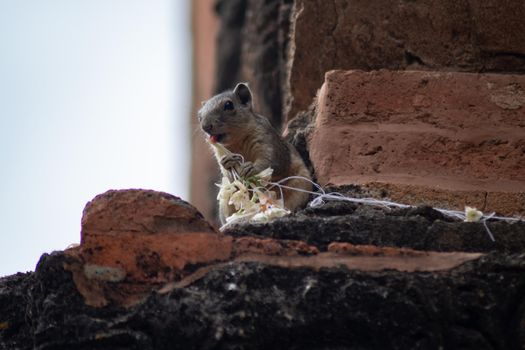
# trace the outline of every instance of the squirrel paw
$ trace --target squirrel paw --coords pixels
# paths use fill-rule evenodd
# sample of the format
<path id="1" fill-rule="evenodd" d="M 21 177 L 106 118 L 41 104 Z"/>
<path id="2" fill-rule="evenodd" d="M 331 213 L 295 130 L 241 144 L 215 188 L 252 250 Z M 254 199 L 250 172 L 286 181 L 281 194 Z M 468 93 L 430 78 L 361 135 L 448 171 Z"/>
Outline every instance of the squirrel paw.
<path id="1" fill-rule="evenodd" d="M 256 170 L 254 165 L 253 163 L 248 161 L 241 164 L 239 170 L 239 175 L 242 177 L 248 177 L 252 176 L 256 174 Z"/>
<path id="2" fill-rule="evenodd" d="M 243 160 L 242 156 L 241 156 L 237 154 L 230 154 L 221 158 L 220 163 L 226 170 L 229 170 L 233 169 L 238 171 L 241 164 Z"/>

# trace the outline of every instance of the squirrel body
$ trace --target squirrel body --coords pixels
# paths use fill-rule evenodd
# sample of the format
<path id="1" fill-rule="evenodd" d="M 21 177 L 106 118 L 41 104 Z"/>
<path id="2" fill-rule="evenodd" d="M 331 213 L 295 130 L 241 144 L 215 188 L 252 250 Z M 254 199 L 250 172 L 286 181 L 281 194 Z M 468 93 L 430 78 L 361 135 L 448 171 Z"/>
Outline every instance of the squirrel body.
<path id="1" fill-rule="evenodd" d="M 198 117 L 202 130 L 207 134 L 209 143 L 219 142 L 233 154 L 228 156 L 222 156 L 215 152 L 216 157 L 223 176 L 230 177 L 229 170 L 235 169 L 239 175 L 248 177 L 256 174 L 269 167 L 273 169 L 271 181 L 275 182 L 290 176 L 298 176 L 311 179 L 310 173 L 295 147 L 284 140 L 273 127 L 267 118 L 253 112 L 251 91 L 245 83 L 238 83 L 234 90 L 221 93 L 204 102 L 198 113 Z M 310 195 L 303 192 L 283 189 L 284 205 L 289 210 L 293 211 L 305 205 Z M 290 179 L 282 184 L 286 186 L 311 191 L 313 186 L 307 181 L 300 179 Z M 219 209 L 222 222 L 236 210 L 232 206 L 226 205 Z"/>

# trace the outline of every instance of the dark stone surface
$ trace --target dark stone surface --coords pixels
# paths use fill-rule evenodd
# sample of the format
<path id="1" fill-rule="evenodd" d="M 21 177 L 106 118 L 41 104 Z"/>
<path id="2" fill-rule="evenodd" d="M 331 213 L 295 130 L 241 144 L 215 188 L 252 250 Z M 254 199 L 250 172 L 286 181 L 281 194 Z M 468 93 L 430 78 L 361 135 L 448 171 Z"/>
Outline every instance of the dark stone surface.
<path id="1" fill-rule="evenodd" d="M 30 316 L 30 311 L 28 307 L 30 303 L 28 289 L 34 281 L 33 273 L 19 273 L 14 275 L 0 278 L 0 349 L 28 349 L 32 346 L 29 314 Z"/>
<path id="2" fill-rule="evenodd" d="M 215 93 L 219 93 L 225 90 L 233 88 L 237 82 L 241 79 L 240 73 L 242 42 L 242 29 L 244 25 L 246 8 L 248 0 L 217 0 L 215 8 L 216 12 L 220 19 L 220 27 L 217 36 L 216 70 L 215 85 Z"/>
<path id="3" fill-rule="evenodd" d="M 86 307 L 76 291 L 70 274 L 61 268 L 67 259 L 62 253 L 42 256 L 35 273 L 0 279 L 0 315 L 9 323 L 18 325 L 16 329 L 8 328 L 0 331 L 0 348 L 9 349 L 124 349 L 373 349 L 381 348 L 400 349 L 416 348 L 518 349 L 524 346 L 525 255 L 491 254 L 447 272 L 433 273 L 405 273 L 390 271 L 367 273 L 339 268 L 314 270 L 305 268 L 290 269 L 254 263 L 232 263 L 216 267 L 201 279 L 186 287 L 175 289 L 165 294 L 152 293 L 145 301 L 129 309 L 110 306 L 98 309 Z"/>
<path id="4" fill-rule="evenodd" d="M 495 243 L 491 240 L 482 223 L 467 223 L 451 219 L 428 207 L 420 207 L 412 209 L 385 210 L 380 208 L 358 205 L 346 202 L 330 202 L 319 208 L 307 208 L 291 216 L 278 219 L 266 224 L 239 225 L 231 228 L 225 234 L 240 235 L 253 235 L 284 239 L 303 240 L 324 250 L 330 242 L 349 242 L 355 244 L 371 244 L 380 246 L 403 247 L 421 250 L 480 252 L 498 251 L 508 253 L 518 253 L 525 252 L 525 221 L 510 223 L 498 221 L 489 221 L 488 226 L 495 237 Z"/>
<path id="5" fill-rule="evenodd" d="M 293 145 L 299 153 L 309 170 L 312 175 L 313 173 L 313 180 L 316 181 L 316 178 L 312 162 L 311 161 L 309 151 L 309 138 L 314 129 L 314 123 L 316 111 L 317 101 L 314 101 L 307 110 L 301 112 L 286 125 L 285 139 Z"/>
<path id="6" fill-rule="evenodd" d="M 215 8 L 221 22 L 217 40 L 216 77 L 215 89 L 217 93 L 233 88 L 238 81 L 248 81 L 254 95 L 255 111 L 268 118 L 276 129 L 281 128 L 283 100 L 281 88 L 284 84 L 289 38 L 290 15 L 294 0 L 218 0 Z"/>
<path id="7" fill-rule="evenodd" d="M 247 5 L 246 20 L 243 32 L 242 68 L 243 78 L 250 82 L 253 89 L 256 93 L 257 111 L 270 119 L 274 127 L 280 128 L 282 124 L 282 92 L 281 88 L 284 84 L 285 75 L 286 55 L 289 40 L 290 14 L 293 3 L 293 0 L 250 0 Z"/>

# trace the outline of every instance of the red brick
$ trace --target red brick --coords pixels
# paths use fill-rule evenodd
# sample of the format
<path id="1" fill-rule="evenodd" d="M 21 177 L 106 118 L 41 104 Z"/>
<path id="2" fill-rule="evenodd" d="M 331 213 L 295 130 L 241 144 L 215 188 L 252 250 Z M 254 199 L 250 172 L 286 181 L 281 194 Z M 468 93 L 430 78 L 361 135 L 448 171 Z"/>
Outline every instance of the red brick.
<path id="1" fill-rule="evenodd" d="M 96 266 L 121 269 L 125 272 L 125 282 L 163 283 L 183 276 L 188 266 L 226 260 L 230 258 L 232 250 L 232 239 L 218 234 L 196 209 L 188 203 L 174 196 L 165 193 L 146 190 L 122 190 L 118 191 L 109 191 L 96 197 L 87 204 L 83 214 L 80 251 L 84 262 Z"/>
<path id="2" fill-rule="evenodd" d="M 391 197 L 416 204 L 422 198 L 431 203 L 438 198 L 437 203 L 462 209 L 463 205 L 475 203 L 486 210 L 509 214 L 524 214 L 525 169 L 525 76 L 509 75 L 380 70 L 371 72 L 355 71 L 332 71 L 327 73 L 318 100 L 316 125 L 310 141 L 310 154 L 318 180 L 322 185 L 331 184 L 338 185 L 354 183 L 388 185 Z M 453 198 L 463 198 L 459 202 Z"/>
<path id="3" fill-rule="evenodd" d="M 332 1 L 310 0 L 296 0 L 291 35 L 291 55 L 289 63 L 286 112 L 289 120 L 299 111 L 306 110 L 322 83 L 325 72 L 334 69 L 407 69 L 460 71 L 525 72 L 525 2 L 518 0 L 505 1 L 495 0 L 472 1 L 466 0 L 420 0 L 416 1 L 366 0 Z"/>

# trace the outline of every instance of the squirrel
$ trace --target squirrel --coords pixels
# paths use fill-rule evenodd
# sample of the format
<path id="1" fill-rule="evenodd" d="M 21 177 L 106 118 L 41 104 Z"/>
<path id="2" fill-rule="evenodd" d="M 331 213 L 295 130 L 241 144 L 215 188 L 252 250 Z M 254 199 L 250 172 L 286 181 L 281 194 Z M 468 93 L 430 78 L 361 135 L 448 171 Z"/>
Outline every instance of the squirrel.
<path id="1" fill-rule="evenodd" d="M 269 167 L 273 169 L 271 181 L 275 182 L 290 176 L 300 176 L 311 180 L 310 172 L 294 146 L 284 140 L 265 117 L 257 114 L 253 111 L 252 93 L 247 84 L 239 83 L 235 88 L 216 95 L 204 102 L 197 114 L 201 129 L 207 134 L 208 143 L 219 143 L 233 153 L 222 157 L 216 150 L 215 155 L 223 175 L 231 179 L 230 170 L 234 168 L 241 177 L 250 177 Z M 304 192 L 283 189 L 284 205 L 288 210 L 293 211 L 305 205 L 310 195 Z M 283 183 L 283 185 L 308 191 L 312 191 L 312 184 L 302 179 L 291 179 Z M 222 223 L 235 211 L 234 207 L 227 204 L 219 208 L 220 219 Z"/>

